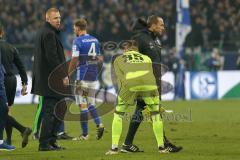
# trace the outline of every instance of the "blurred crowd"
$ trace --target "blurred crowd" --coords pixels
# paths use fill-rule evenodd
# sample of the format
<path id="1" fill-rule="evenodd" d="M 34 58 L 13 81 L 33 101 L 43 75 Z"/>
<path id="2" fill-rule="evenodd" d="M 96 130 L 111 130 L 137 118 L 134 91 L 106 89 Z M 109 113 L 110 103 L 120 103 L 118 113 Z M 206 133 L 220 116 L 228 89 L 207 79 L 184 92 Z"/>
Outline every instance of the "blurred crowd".
<path id="1" fill-rule="evenodd" d="M 0 0 L 0 21 L 6 25 L 7 34 L 7 38 L 10 43 L 17 44 L 32 44 L 36 30 L 40 26 L 41 26 L 45 17 L 44 13 L 46 9 L 52 6 L 58 7 L 61 11 L 63 27 L 63 39 L 66 48 L 70 48 L 73 37 L 72 26 L 74 19 L 81 17 L 86 17 L 89 21 L 89 32 L 97 36 L 102 42 L 111 41 L 119 41 L 130 38 L 131 25 L 136 18 L 142 16 L 147 16 L 152 14 L 156 14 L 160 15 L 164 18 L 166 26 L 166 34 L 161 38 L 166 47 L 171 47 L 175 45 L 176 2 L 176 0 L 91 0 L 16 0 Z M 198 46 L 209 47 L 216 46 L 230 48 L 237 47 L 240 42 L 240 0 L 209 0 L 205 1 L 199 0 L 190 0 L 192 25 L 192 31 L 187 39 L 186 45 L 192 47 Z"/>
<path id="2" fill-rule="evenodd" d="M 209 0 L 205 1 L 199 0 L 191 0 L 191 9 L 192 29 L 192 33 L 189 35 L 188 46 L 192 46 L 201 45 L 205 48 L 212 47 L 208 45 L 213 45 L 220 48 L 224 47 L 229 50 L 232 50 L 240 46 L 240 9 L 239 11 L 240 5 L 240 0 Z"/>

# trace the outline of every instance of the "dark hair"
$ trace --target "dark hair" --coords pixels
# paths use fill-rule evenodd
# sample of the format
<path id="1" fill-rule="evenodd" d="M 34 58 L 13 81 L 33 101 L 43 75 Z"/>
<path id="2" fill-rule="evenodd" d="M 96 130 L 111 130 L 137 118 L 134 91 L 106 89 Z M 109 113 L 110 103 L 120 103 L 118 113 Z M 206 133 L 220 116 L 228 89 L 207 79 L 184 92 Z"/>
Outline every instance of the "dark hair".
<path id="1" fill-rule="evenodd" d="M 74 23 L 75 26 L 80 28 L 80 30 L 86 30 L 87 28 L 87 20 L 83 18 L 76 20 Z"/>
<path id="2" fill-rule="evenodd" d="M 147 26 L 150 27 L 154 24 L 157 24 L 158 22 L 158 18 L 159 18 L 161 17 L 154 15 L 152 15 L 148 17 L 147 22 Z"/>
<path id="3" fill-rule="evenodd" d="M 138 44 L 137 41 L 133 40 L 127 40 L 127 42 L 126 40 L 122 46 L 123 49 L 132 50 L 136 50 L 137 52 L 138 48 Z"/>

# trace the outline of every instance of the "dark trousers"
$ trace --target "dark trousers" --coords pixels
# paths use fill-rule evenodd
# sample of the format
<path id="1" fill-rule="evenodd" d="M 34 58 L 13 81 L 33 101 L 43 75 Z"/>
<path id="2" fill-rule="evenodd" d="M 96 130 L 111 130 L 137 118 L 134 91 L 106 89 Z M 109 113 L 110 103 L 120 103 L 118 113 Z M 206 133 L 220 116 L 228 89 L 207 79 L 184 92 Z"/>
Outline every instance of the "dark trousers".
<path id="1" fill-rule="evenodd" d="M 4 82 L 5 88 L 8 104 L 8 106 L 12 106 L 14 103 L 15 96 L 16 92 L 17 81 L 15 75 L 6 75 L 4 79 Z M 8 142 L 11 143 L 12 131 L 13 126 L 15 128 L 21 133 L 23 133 L 24 132 L 26 128 L 17 121 L 16 120 L 15 118 L 9 115 L 7 117 L 5 128 Z"/>
<path id="2" fill-rule="evenodd" d="M 40 133 L 40 137 L 39 142 L 40 142 L 40 146 L 44 147 L 51 144 L 56 143 L 57 136 L 57 132 L 61 122 L 56 116 L 54 113 L 55 108 L 57 104 L 60 100 L 59 98 L 47 96 L 43 96 L 42 108 L 43 116 L 41 129 Z"/>
<path id="3" fill-rule="evenodd" d="M 5 89 L 8 102 L 8 106 L 12 106 L 14 104 L 15 94 L 16 94 L 17 80 L 15 76 L 16 75 L 11 75 L 9 76 L 5 76 L 4 81 Z"/>
<path id="4" fill-rule="evenodd" d="M 6 120 L 8 113 L 7 99 L 5 95 L 0 95 L 0 140 L 3 140 L 3 132 L 6 122 Z"/>

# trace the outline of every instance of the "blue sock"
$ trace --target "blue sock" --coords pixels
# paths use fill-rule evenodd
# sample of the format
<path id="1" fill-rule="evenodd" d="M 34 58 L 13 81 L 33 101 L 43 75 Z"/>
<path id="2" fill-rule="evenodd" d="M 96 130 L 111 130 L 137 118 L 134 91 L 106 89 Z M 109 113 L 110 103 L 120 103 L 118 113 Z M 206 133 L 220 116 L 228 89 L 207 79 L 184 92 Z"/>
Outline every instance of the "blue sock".
<path id="1" fill-rule="evenodd" d="M 88 135 L 88 110 L 82 110 L 80 114 L 80 122 L 82 130 L 83 137 L 84 136 Z"/>
<path id="2" fill-rule="evenodd" d="M 96 109 L 94 106 L 95 105 L 89 105 L 89 108 L 88 109 L 90 113 L 93 118 L 95 123 L 97 126 L 98 127 L 99 126 L 101 122 Z"/>

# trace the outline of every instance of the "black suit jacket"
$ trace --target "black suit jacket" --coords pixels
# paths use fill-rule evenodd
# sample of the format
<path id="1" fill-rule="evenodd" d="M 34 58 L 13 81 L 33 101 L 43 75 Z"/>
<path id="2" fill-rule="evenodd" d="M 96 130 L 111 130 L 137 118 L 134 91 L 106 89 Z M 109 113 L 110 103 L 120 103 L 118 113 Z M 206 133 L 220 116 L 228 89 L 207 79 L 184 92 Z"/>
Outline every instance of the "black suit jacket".
<path id="1" fill-rule="evenodd" d="M 141 19 L 138 19 L 133 28 L 133 32 L 132 39 L 134 39 L 138 44 L 138 46 L 139 52 L 150 57 L 153 63 L 161 63 L 161 43 L 159 38 L 158 35 L 154 34 L 154 33 L 149 31 L 147 26 L 146 22 Z"/>
<path id="2" fill-rule="evenodd" d="M 67 67 L 62 67 L 58 72 L 54 72 L 59 65 L 65 63 L 66 63 L 63 46 L 60 40 L 60 31 L 51 26 L 50 23 L 46 22 L 44 26 L 39 30 L 36 36 L 35 49 L 33 67 L 32 88 L 31 93 L 43 96 L 53 96 L 62 97 L 62 95 L 54 89 L 52 88 L 59 88 L 63 87 L 63 83 L 62 79 L 67 76 Z M 58 76 L 50 76 L 54 74 Z"/>
<path id="3" fill-rule="evenodd" d="M 26 71 L 24 66 L 20 58 L 18 50 L 13 46 L 5 41 L 6 40 L 0 39 L 0 48 L 2 52 L 2 63 L 5 69 L 7 77 L 8 76 L 14 76 L 14 65 L 16 66 L 19 72 L 22 82 L 22 84 L 27 84 L 28 81 Z"/>

